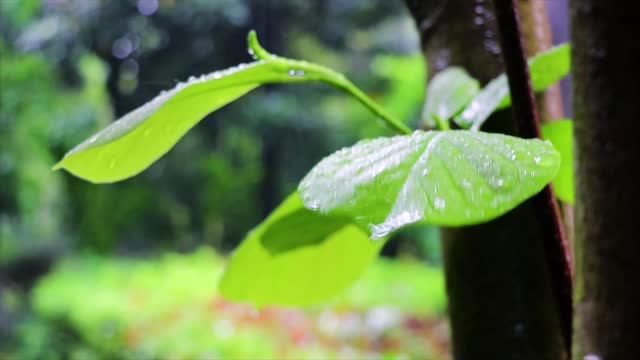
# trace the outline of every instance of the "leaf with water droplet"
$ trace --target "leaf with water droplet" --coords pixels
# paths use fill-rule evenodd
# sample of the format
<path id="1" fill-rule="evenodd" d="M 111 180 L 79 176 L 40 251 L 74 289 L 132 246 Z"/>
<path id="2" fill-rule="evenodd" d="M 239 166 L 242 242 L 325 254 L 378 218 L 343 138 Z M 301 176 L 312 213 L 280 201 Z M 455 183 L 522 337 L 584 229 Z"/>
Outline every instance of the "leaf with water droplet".
<path id="1" fill-rule="evenodd" d="M 322 66 L 307 62 L 272 56 L 260 48 L 254 33 L 250 33 L 249 41 L 260 60 L 249 64 L 241 64 L 232 68 L 197 77 L 193 76 L 186 82 L 180 83 L 172 90 L 162 92 L 155 98 L 146 104 L 129 113 L 68 152 L 60 162 L 55 165 L 54 169 L 64 169 L 81 178 L 96 183 L 109 183 L 119 181 L 133 176 L 144 170 L 170 150 L 185 134 L 207 115 L 244 95 L 261 84 L 312 81 L 326 82 L 349 92 L 378 115 L 383 117 L 387 115 L 342 75 Z M 403 125 L 387 117 L 387 123 L 395 124 L 396 129 L 405 130 Z"/>
<path id="2" fill-rule="evenodd" d="M 470 76 L 466 71 L 461 68 L 455 67 L 450 67 L 436 74 L 430 82 L 428 87 L 426 100 L 422 116 L 423 122 L 430 127 L 435 127 L 437 123 L 435 116 L 444 121 L 448 121 L 465 107 L 478 92 L 480 86 L 478 81 Z"/>
<path id="3" fill-rule="evenodd" d="M 573 143 L 573 125 L 570 119 L 551 121 L 543 124 L 541 129 L 543 137 L 551 142 L 560 153 L 562 160 L 558 174 L 553 181 L 553 185 L 555 193 L 558 198 L 571 204 L 575 203 L 575 190 L 573 168 L 574 164 Z"/>
<path id="4" fill-rule="evenodd" d="M 503 73 L 490 82 L 480 91 L 460 114 L 454 118 L 454 122 L 463 128 L 468 129 L 478 130 L 487 118 L 496 110 L 507 107 L 511 104 L 507 78 Z M 534 91 L 542 91 L 568 74 L 570 67 L 570 46 L 567 44 L 562 44 L 540 53 L 529 59 L 529 69 L 531 77 L 531 81 Z"/>
<path id="5" fill-rule="evenodd" d="M 347 218 L 340 216 L 325 215 L 305 208 L 297 192 L 290 196 L 264 221 L 247 235 L 240 245 L 233 253 L 220 283 L 221 294 L 230 300 L 251 302 L 257 305 L 307 305 L 327 300 L 343 291 L 356 280 L 376 257 L 384 242 L 371 242 L 366 231 L 355 225 Z"/>
<path id="6" fill-rule="evenodd" d="M 560 164 L 560 155 L 549 142 L 537 139 L 524 139 L 498 134 L 480 133 L 468 131 L 417 131 L 411 135 L 362 141 L 347 150 L 341 150 L 329 156 L 316 165 L 300 184 L 299 191 L 306 206 L 311 204 L 323 213 L 350 217 L 363 226 L 369 226 L 373 239 L 410 224 L 423 222 L 444 226 L 459 226 L 477 224 L 491 220 L 507 212 L 538 192 L 556 175 Z"/>

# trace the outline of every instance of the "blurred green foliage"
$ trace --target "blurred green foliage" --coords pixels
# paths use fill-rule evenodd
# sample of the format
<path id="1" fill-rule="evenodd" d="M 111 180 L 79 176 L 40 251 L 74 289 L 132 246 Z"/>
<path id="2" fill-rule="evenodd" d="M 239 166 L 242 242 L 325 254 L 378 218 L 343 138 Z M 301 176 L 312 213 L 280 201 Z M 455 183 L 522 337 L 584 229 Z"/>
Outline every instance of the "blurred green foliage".
<path id="1" fill-rule="evenodd" d="M 261 34 L 262 45 L 276 53 L 292 57 L 311 58 L 347 74 L 350 78 L 397 117 L 413 125 L 417 121 L 424 96 L 424 67 L 415 30 L 401 2 L 318 0 L 307 1 L 219 0 L 160 1 L 146 0 L 82 1 L 2 0 L 0 7 L 0 358 L 6 341 L 21 339 L 18 358 L 90 358 L 124 350 L 91 342 L 90 338 L 113 330 L 99 320 L 111 300 L 117 305 L 122 287 L 102 285 L 110 272 L 119 281 L 136 268 L 150 268 L 147 280 L 139 280 L 146 291 L 156 286 L 159 292 L 152 292 L 160 313 L 169 307 L 194 318 L 199 314 L 182 300 L 215 289 L 214 272 L 208 267 L 210 278 L 198 272 L 198 265 L 210 260 L 222 264 L 217 255 L 169 256 L 158 263 L 103 259 L 95 255 L 136 255 L 151 258 L 166 251 L 185 252 L 206 244 L 227 253 L 297 185 L 303 175 L 322 157 L 361 138 L 389 134 L 360 104 L 324 85 L 267 86 L 206 119 L 168 154 L 137 178 L 109 186 L 95 186 L 49 169 L 72 146 L 120 116 L 191 75 L 201 74 L 251 60 L 246 51 L 245 35 L 253 27 Z M 75 254 L 77 275 L 96 286 L 81 294 L 74 286 L 78 279 L 57 273 L 36 290 L 34 301 L 48 285 L 56 291 L 49 300 L 69 301 L 63 319 L 54 319 L 38 305 L 38 312 L 29 310 L 29 285 L 62 255 Z M 433 228 L 414 228 L 400 234 L 383 252 L 389 254 L 408 253 L 438 262 L 438 238 Z M 154 346 L 175 342 L 184 347 L 198 326 L 211 330 L 211 323 L 197 322 L 169 328 Z M 163 286 L 163 267 L 168 257 L 183 265 L 194 276 L 184 285 L 180 276 Z M 154 306 L 133 311 L 128 307 L 121 311 L 153 323 Z M 384 282 L 366 289 L 385 295 Z M 242 341 L 261 343 L 251 331 Z M 160 291 L 167 288 L 178 295 L 171 297 Z"/>
<path id="2" fill-rule="evenodd" d="M 306 309 L 268 307 L 257 309 L 249 305 L 228 303 L 217 295 L 216 282 L 224 266 L 224 260 L 209 248 L 203 248 L 190 255 L 166 254 L 157 260 L 112 259 L 102 257 L 80 257 L 68 259 L 59 265 L 53 273 L 43 279 L 34 290 L 32 299 L 36 312 L 49 322 L 48 326 L 67 327 L 67 345 L 64 349 L 48 346 L 49 339 L 42 332 L 43 322 L 28 322 L 20 327 L 21 341 L 25 342 L 19 355 L 21 359 L 37 359 L 67 356 L 71 358 L 251 358 L 347 358 L 382 355 L 391 359 L 404 357 L 427 359 L 442 352 L 436 339 L 415 341 L 415 337 L 444 330 L 435 316 L 442 313 L 445 305 L 444 284 L 441 271 L 412 261 L 378 260 L 348 292 L 330 303 Z M 75 331 L 75 338 L 69 337 Z"/>

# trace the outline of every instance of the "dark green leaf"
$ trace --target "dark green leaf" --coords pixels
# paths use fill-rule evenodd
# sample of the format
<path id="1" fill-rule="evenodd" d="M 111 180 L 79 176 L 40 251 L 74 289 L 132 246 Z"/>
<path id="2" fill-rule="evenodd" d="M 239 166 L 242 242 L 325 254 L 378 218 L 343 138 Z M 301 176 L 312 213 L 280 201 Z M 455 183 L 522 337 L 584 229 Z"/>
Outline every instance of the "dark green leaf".
<path id="1" fill-rule="evenodd" d="M 233 254 L 221 281 L 220 289 L 223 295 L 230 300 L 251 302 L 260 305 L 274 304 L 287 305 L 305 305 L 327 300 L 343 291 L 361 275 L 367 266 L 377 255 L 384 241 L 372 242 L 364 230 L 340 217 L 324 215 L 305 209 L 297 192 L 288 198 L 261 224 L 250 232 Z"/>
<path id="2" fill-rule="evenodd" d="M 543 137 L 551 142 L 560 153 L 562 159 L 559 171 L 553 182 L 553 186 L 557 197 L 562 200 L 571 204 L 575 203 L 575 191 L 573 169 L 574 162 L 573 145 L 573 128 L 572 121 L 568 119 L 548 122 L 542 125 L 542 131 Z"/>
<path id="3" fill-rule="evenodd" d="M 321 161 L 303 180 L 298 187 L 306 207 L 328 214 L 347 216 L 362 224 L 370 227 L 373 238 L 378 238 L 406 225 L 421 221 L 444 226 L 460 226 L 480 223 L 500 216 L 541 190 L 557 173 L 561 157 L 549 142 L 536 139 L 528 140 L 499 134 L 479 133 L 468 131 L 417 131 L 411 135 L 362 141 L 354 146 L 340 150 Z"/>

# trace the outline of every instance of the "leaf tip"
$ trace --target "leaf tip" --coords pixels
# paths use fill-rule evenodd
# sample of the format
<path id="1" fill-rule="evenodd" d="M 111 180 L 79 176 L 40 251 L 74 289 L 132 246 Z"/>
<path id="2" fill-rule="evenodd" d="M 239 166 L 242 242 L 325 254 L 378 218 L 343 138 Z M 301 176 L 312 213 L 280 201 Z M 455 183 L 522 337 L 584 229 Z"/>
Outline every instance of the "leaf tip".
<path id="1" fill-rule="evenodd" d="M 56 171 L 62 169 L 63 167 L 63 160 L 65 159 L 63 159 L 61 160 L 51 167 L 52 172 L 53 171 Z"/>
<path id="2" fill-rule="evenodd" d="M 265 50 L 259 43 L 256 31 L 252 29 L 249 32 L 247 36 L 248 48 L 250 54 L 256 59 L 267 60 L 273 57 L 270 53 Z"/>

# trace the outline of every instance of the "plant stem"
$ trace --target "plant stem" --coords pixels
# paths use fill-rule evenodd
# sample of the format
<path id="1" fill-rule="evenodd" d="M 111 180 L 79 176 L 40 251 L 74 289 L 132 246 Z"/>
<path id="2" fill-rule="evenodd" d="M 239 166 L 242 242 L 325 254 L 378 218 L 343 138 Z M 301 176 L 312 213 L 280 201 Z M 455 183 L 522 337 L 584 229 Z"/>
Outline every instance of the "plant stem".
<path id="1" fill-rule="evenodd" d="M 252 30 L 248 35 L 248 43 L 249 51 L 257 60 L 276 62 L 290 68 L 304 73 L 313 74 L 312 79 L 324 82 L 337 87 L 343 90 L 354 97 L 362 104 L 382 120 L 390 129 L 399 134 L 411 134 L 411 129 L 385 111 L 382 107 L 375 102 L 343 75 L 329 68 L 316 64 L 305 61 L 295 60 L 277 56 L 270 53 L 262 47 L 259 43 L 256 32 Z"/>
<path id="2" fill-rule="evenodd" d="M 512 107 L 515 117 L 519 135 L 525 138 L 540 138 L 539 118 L 531 85 L 529 72 L 526 57 L 524 51 L 517 9 L 513 0 L 494 0 L 496 12 L 496 18 L 499 30 L 501 46 L 512 99 Z M 547 186 L 544 190 L 534 197 L 537 210 L 542 219 L 544 247 L 551 277 L 555 297 L 562 322 L 563 332 L 568 352 L 571 346 L 572 326 L 572 274 L 570 257 L 557 203 L 551 187 Z"/>

